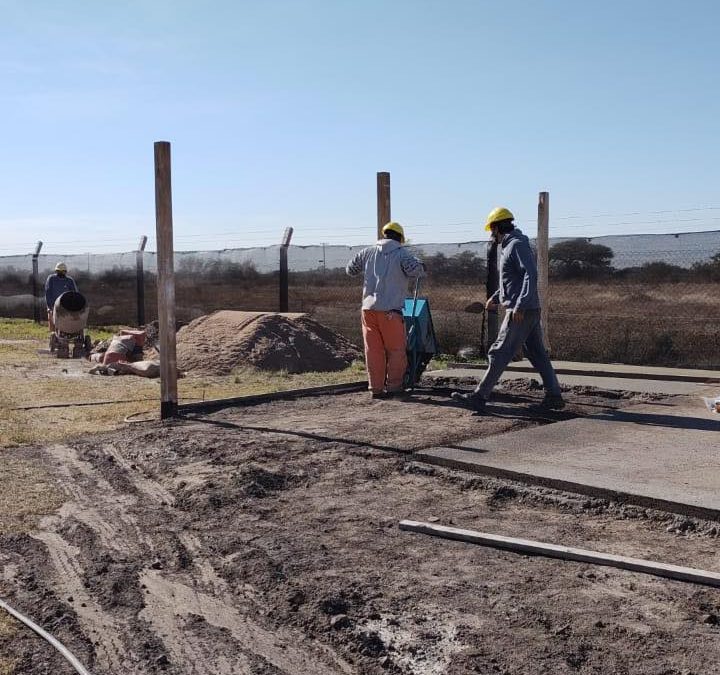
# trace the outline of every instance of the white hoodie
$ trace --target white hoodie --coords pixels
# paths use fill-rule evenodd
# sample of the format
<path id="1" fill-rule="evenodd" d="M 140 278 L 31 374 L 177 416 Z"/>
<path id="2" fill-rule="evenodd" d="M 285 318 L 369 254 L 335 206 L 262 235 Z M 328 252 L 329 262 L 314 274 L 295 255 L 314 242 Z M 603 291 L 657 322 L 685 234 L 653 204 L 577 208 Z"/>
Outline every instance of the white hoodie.
<path id="1" fill-rule="evenodd" d="M 351 259 L 346 268 L 347 275 L 354 276 L 364 271 L 362 310 L 390 311 L 402 311 L 404 300 L 407 294 L 409 278 L 421 278 L 425 276 L 423 263 L 394 239 L 381 239 L 374 245 L 361 250 Z"/>

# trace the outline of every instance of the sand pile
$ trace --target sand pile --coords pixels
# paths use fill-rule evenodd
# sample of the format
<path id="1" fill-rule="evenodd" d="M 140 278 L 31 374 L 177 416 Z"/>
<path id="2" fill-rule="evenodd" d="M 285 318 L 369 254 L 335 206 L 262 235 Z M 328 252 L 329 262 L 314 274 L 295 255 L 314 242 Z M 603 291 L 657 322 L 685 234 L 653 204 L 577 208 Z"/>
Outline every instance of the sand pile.
<path id="1" fill-rule="evenodd" d="M 345 338 L 303 314 L 249 312 L 222 310 L 196 319 L 179 331 L 177 337 L 178 369 L 197 373 L 221 375 L 229 373 L 237 367 L 250 366 L 266 370 L 285 370 L 292 373 L 342 370 L 353 361 L 362 357 L 360 350 Z"/>

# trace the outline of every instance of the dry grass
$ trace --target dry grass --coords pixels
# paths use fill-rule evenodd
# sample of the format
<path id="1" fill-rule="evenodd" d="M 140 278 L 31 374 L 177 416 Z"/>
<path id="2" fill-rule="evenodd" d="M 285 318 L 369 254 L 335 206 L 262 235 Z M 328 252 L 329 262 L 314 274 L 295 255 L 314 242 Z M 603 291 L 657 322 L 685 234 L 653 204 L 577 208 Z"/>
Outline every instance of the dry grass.
<path id="1" fill-rule="evenodd" d="M 159 381 L 129 376 L 107 377 L 86 375 L 87 364 L 76 360 L 61 361 L 36 352 L 42 345 L 38 340 L 12 344 L 0 344 L 0 447 L 10 447 L 27 444 L 38 444 L 60 441 L 70 436 L 111 430 L 123 426 L 126 416 L 159 409 L 160 392 Z M 285 390 L 295 388 L 352 381 L 364 378 L 364 366 L 359 362 L 340 372 L 295 374 L 262 372 L 251 369 L 242 369 L 227 377 L 188 377 L 178 380 L 178 392 L 180 403 Z"/>
<path id="2" fill-rule="evenodd" d="M 4 486 L 0 498 L 0 534 L 12 532 L 27 532 L 35 527 L 40 517 L 53 513 L 62 504 L 63 494 L 57 487 L 50 476 L 35 463 L 4 457 L 0 467 L 0 483 Z"/>

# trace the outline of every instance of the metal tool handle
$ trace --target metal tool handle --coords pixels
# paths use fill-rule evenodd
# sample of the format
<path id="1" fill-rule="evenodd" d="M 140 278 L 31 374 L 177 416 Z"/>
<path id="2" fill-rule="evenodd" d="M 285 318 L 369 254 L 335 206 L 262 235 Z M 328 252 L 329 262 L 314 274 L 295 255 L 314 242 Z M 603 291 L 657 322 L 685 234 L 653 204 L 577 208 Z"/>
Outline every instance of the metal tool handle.
<path id="1" fill-rule="evenodd" d="M 421 278 L 417 277 L 415 281 L 414 295 L 413 299 L 413 303 L 411 316 L 414 320 L 418 296 L 420 288 L 421 282 Z"/>

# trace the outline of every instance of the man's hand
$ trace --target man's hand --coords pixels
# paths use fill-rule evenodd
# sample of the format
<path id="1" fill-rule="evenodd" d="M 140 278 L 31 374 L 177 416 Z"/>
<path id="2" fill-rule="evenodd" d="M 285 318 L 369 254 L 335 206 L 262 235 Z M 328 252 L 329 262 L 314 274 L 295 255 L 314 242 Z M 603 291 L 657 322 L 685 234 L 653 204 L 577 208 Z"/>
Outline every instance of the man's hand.
<path id="1" fill-rule="evenodd" d="M 514 323 L 518 324 L 522 323 L 524 318 L 524 314 L 523 310 L 515 309 L 514 308 L 512 316 L 512 319 Z"/>
<path id="2" fill-rule="evenodd" d="M 491 299 L 493 298 L 489 298 L 486 303 L 484 308 L 488 311 L 493 311 L 497 309 L 498 305 Z"/>

